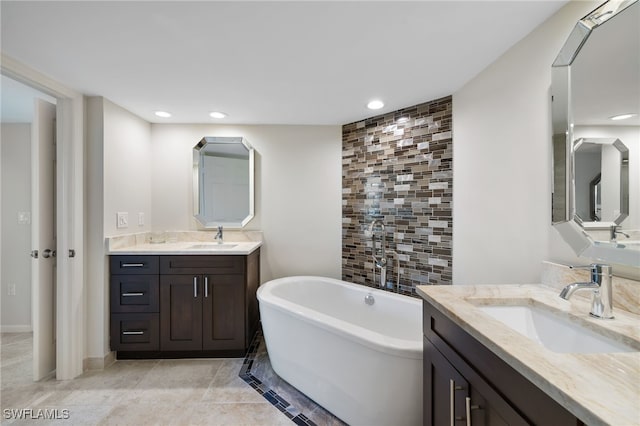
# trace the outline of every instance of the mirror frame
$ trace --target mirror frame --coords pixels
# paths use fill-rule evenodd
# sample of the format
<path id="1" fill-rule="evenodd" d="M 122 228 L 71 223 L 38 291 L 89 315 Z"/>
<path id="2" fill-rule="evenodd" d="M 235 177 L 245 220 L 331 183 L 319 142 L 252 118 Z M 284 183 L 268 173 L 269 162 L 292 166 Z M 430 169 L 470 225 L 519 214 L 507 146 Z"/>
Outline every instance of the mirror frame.
<path id="1" fill-rule="evenodd" d="M 552 65 L 552 125 L 553 129 L 552 148 L 552 224 L 578 256 L 632 266 L 637 266 L 638 254 L 632 250 L 626 250 L 620 244 L 594 241 L 583 228 L 582 222 L 575 214 L 575 195 L 573 189 L 573 152 L 574 146 L 572 105 L 570 95 L 571 65 L 593 30 L 638 1 L 639 0 L 609 0 L 578 21 Z"/>
<path id="2" fill-rule="evenodd" d="M 195 145 L 193 149 L 193 207 L 194 217 L 201 226 L 208 229 L 220 226 L 236 229 L 245 227 L 255 216 L 255 150 L 244 137 L 212 137 L 206 136 Z M 200 170 L 199 168 L 202 151 L 208 144 L 241 144 L 248 150 L 249 160 L 249 211 L 247 216 L 240 222 L 219 222 L 209 221 L 201 215 L 200 208 L 200 196 L 203 189 L 200 183 Z"/>

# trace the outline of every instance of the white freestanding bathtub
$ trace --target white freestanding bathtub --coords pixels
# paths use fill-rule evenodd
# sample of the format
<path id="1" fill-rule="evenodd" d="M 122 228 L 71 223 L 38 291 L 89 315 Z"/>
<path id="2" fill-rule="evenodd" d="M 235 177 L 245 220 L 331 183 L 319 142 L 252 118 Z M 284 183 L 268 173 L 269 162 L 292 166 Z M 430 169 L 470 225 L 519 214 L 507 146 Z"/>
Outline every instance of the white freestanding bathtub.
<path id="1" fill-rule="evenodd" d="M 353 426 L 366 425 L 422 425 L 422 344 L 421 302 L 416 299 L 329 278 L 299 276 L 273 280 L 260 286 L 257 293 L 265 341 L 272 368 L 279 376 L 345 422 Z M 364 302 L 368 294 L 374 297 L 372 306 Z"/>

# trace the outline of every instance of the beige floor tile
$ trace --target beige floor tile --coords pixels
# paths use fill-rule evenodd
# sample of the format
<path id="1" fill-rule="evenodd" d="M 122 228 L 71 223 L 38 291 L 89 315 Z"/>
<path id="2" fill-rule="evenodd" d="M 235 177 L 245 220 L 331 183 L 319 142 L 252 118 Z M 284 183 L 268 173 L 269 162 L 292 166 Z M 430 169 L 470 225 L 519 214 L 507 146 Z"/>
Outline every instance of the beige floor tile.
<path id="1" fill-rule="evenodd" d="M 134 426 L 143 425 L 185 425 L 187 424 L 184 418 L 185 410 L 183 406 L 174 404 L 152 403 L 130 403 L 128 404 L 121 404 L 115 407 L 97 424 L 102 425 L 130 425 Z"/>
<path id="2" fill-rule="evenodd" d="M 289 419 L 272 405 L 266 402 L 262 403 L 221 403 L 223 404 L 201 402 L 197 404 L 190 404 L 184 407 L 185 411 L 183 417 L 185 424 L 196 425 L 237 426 L 269 426 L 290 425 L 293 423 Z"/>
<path id="3" fill-rule="evenodd" d="M 238 375 L 238 373 L 243 363 L 243 359 L 230 359 L 224 361 L 218 370 L 209 387 L 202 398 L 202 402 L 213 402 L 217 403 L 236 402 L 248 402 L 261 403 L 266 400 L 252 388 L 245 383 Z"/>
<path id="4" fill-rule="evenodd" d="M 1 418 L 2 425 L 51 425 L 198 425 L 267 426 L 290 425 L 291 421 L 241 379 L 237 376 L 243 364 L 243 359 L 132 360 L 128 361 L 118 361 L 103 370 L 90 371 L 73 380 L 65 381 L 48 380 L 36 383 L 32 381 L 32 362 L 30 358 L 31 336 L 17 335 L 6 336 L 2 334 L 2 354 L 8 355 L 4 359 L 0 359 L 2 391 L 0 397 L 1 409 L 46 409 L 69 410 L 69 418 L 50 421 L 40 419 L 20 420 Z"/>

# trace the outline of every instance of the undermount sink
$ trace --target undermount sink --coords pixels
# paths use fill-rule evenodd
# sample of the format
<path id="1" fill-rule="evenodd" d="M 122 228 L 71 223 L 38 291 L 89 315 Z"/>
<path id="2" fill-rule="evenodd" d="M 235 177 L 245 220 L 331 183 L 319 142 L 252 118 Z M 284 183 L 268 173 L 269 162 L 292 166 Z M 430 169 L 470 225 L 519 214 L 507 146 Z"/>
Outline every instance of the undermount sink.
<path id="1" fill-rule="evenodd" d="M 602 353 L 635 352 L 639 350 L 625 344 L 599 334 L 566 318 L 561 317 L 534 306 L 517 305 L 513 306 L 493 305 L 489 306 L 478 306 L 478 309 L 523 335 L 550 350 L 559 353 Z"/>
<path id="2" fill-rule="evenodd" d="M 198 244 L 194 244 L 187 247 L 187 249 L 208 250 L 221 249 L 219 250 L 230 249 L 236 248 L 237 244 L 229 244 L 225 243 L 221 244 L 217 243 L 200 243 Z"/>

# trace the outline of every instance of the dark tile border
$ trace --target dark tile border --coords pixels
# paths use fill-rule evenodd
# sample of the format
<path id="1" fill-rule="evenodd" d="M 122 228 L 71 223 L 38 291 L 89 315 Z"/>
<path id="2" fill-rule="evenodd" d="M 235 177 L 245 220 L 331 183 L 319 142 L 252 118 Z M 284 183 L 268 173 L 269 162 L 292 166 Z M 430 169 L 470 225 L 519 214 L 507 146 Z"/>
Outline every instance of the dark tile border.
<path id="1" fill-rule="evenodd" d="M 296 424 L 300 426 L 318 426 L 313 421 L 300 412 L 300 410 L 293 406 L 283 398 L 264 384 L 257 378 L 251 374 L 251 369 L 256 358 L 259 345 L 263 338 L 263 334 L 261 329 L 259 329 L 253 339 L 248 350 L 238 376 L 252 387 L 257 392 L 286 416 Z"/>

